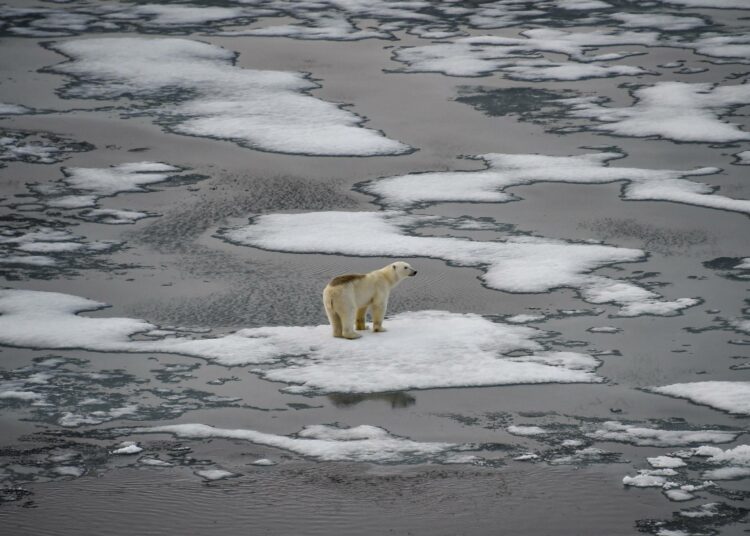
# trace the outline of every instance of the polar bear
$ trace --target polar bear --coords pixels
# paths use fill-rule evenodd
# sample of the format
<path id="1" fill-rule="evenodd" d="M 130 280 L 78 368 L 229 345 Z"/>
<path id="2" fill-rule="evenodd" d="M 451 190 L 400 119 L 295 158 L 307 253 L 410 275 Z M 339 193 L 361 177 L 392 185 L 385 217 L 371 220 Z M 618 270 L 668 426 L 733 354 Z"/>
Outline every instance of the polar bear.
<path id="1" fill-rule="evenodd" d="M 367 309 L 371 308 L 374 332 L 382 332 L 386 330 L 382 327 L 390 291 L 406 277 L 413 276 L 418 273 L 406 262 L 395 262 L 380 269 L 364 274 L 348 274 L 335 277 L 326 286 L 323 293 L 324 306 L 330 323 L 333 329 L 333 336 L 339 338 L 356 339 L 362 336 L 355 331 L 355 319 L 357 330 L 366 330 L 365 318 Z"/>

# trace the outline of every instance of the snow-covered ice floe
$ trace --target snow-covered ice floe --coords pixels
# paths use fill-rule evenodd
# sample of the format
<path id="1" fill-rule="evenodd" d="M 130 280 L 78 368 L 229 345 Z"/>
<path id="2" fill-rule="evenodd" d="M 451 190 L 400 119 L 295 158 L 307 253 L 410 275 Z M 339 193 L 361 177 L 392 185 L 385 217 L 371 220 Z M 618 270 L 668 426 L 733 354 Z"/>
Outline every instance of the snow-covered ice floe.
<path id="1" fill-rule="evenodd" d="M 271 327 L 246 329 L 218 338 L 193 339 L 174 333 L 172 337 L 134 341 L 133 335 L 147 334 L 158 327 L 143 320 L 124 318 L 83 317 L 77 313 L 104 308 L 105 304 L 71 295 L 48 292 L 3 289 L 0 293 L 0 344 L 22 347 L 59 349 L 74 348 L 103 352 L 172 353 L 204 358 L 225 365 L 269 364 L 273 367 L 255 371 L 270 380 L 296 384 L 287 389 L 294 392 L 376 392 L 406 389 L 519 384 L 598 382 L 602 380 L 594 373 L 600 362 L 588 354 L 564 351 L 546 351 L 535 339 L 546 333 L 531 327 L 497 323 L 478 315 L 431 311 L 401 313 L 387 320 L 388 334 L 367 333 L 356 342 L 332 338 L 329 326 Z M 526 355 L 508 357 L 503 354 L 525 350 Z"/>
<path id="2" fill-rule="evenodd" d="M 221 47 L 186 39 L 98 38 L 54 43 L 48 47 L 69 57 L 68 61 L 50 68 L 50 72 L 72 76 L 78 82 L 61 91 L 63 96 L 77 98 L 116 99 L 124 97 L 145 102 L 147 113 L 156 117 L 156 121 L 171 131 L 189 135 L 232 140 L 241 145 L 267 151 L 296 154 L 343 156 L 395 155 L 410 152 L 411 148 L 374 130 L 362 127 L 363 119 L 338 105 L 312 97 L 308 92 L 320 87 L 300 72 L 245 69 L 235 66 L 236 54 Z"/>
<path id="3" fill-rule="evenodd" d="M 687 177 L 715 174 L 722 170 L 713 166 L 684 171 L 609 166 L 608 162 L 625 156 L 618 152 L 601 152 L 570 156 L 554 156 L 531 154 L 511 154 L 493 153 L 470 157 L 484 162 L 487 169 L 472 171 L 424 172 L 374 179 L 359 185 L 359 189 L 377 197 L 380 203 L 386 206 L 400 209 L 440 202 L 508 202 L 520 199 L 505 190 L 515 186 L 549 182 L 577 184 L 603 184 L 620 181 L 625 182 L 621 195 L 628 200 L 668 201 L 750 214 L 750 200 L 735 199 L 713 193 L 715 188 L 704 183 L 687 180 Z"/>
<path id="4" fill-rule="evenodd" d="M 249 441 L 254 444 L 277 448 L 321 461 L 349 461 L 379 463 L 409 463 L 440 462 L 446 457 L 458 451 L 470 450 L 471 446 L 440 442 L 419 442 L 396 436 L 381 428 L 367 425 L 344 428 L 328 425 L 311 425 L 290 436 L 276 435 L 248 429 L 232 429 L 218 428 L 203 424 L 177 424 L 171 425 L 127 429 L 131 433 L 166 433 L 188 439 L 206 439 L 211 438 Z"/>
<path id="5" fill-rule="evenodd" d="M 694 403 L 709 406 L 735 415 L 750 415 L 750 381 L 703 381 L 699 382 L 682 383 L 648 388 L 651 392 L 674 397 L 687 399 Z"/>
<path id="6" fill-rule="evenodd" d="M 408 229 L 435 221 L 431 216 L 419 216 L 397 211 L 377 212 L 318 212 L 291 214 L 270 214 L 254 218 L 248 226 L 220 231 L 218 236 L 232 243 L 276 251 L 300 253 L 327 253 L 359 256 L 418 257 L 440 258 L 454 265 L 476 267 L 485 271 L 482 279 L 488 287 L 509 292 L 544 292 L 561 287 L 575 288 L 586 301 L 599 304 L 611 302 L 620 306 L 619 316 L 636 316 L 641 314 L 676 315 L 683 309 L 699 304 L 700 300 L 692 298 L 681 298 L 674 301 L 663 301 L 658 294 L 630 283 L 591 274 L 596 268 L 616 263 L 642 261 L 644 253 L 639 250 L 526 236 L 511 236 L 499 241 L 484 242 L 458 238 L 409 235 Z M 358 240 L 363 228 L 367 230 L 367 241 Z"/>
<path id="7" fill-rule="evenodd" d="M 658 137 L 683 142 L 725 143 L 748 140 L 750 135 L 735 124 L 723 121 L 720 117 L 730 114 L 733 108 L 750 103 L 750 84 L 727 85 L 721 86 L 708 83 L 688 83 L 668 81 L 633 90 L 634 104 L 628 107 L 614 107 L 604 105 L 600 97 L 578 97 L 567 99 L 560 99 L 559 103 L 571 106 L 566 116 L 577 118 L 585 118 L 597 121 L 586 128 L 595 131 L 600 131 L 627 137 Z"/>

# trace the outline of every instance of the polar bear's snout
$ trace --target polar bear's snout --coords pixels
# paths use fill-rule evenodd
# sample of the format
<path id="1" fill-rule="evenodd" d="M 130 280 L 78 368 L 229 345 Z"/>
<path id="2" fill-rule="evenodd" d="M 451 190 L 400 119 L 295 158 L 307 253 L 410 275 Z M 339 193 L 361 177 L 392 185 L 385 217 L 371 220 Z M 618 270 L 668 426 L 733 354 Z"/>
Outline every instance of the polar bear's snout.
<path id="1" fill-rule="evenodd" d="M 412 269 L 410 275 L 409 273 L 410 278 L 411 276 L 415 276 L 418 272 L 417 271 Z"/>

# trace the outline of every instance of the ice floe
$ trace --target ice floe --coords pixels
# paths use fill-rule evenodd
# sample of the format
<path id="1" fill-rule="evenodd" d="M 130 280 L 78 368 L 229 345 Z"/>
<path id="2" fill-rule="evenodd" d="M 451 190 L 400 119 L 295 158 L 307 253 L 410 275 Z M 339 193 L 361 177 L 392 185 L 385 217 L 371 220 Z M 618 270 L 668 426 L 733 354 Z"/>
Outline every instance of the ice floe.
<path id="1" fill-rule="evenodd" d="M 684 446 L 699 443 L 725 443 L 733 441 L 739 436 L 740 432 L 716 430 L 677 430 L 653 428 L 626 424 L 616 421 L 603 422 L 600 428 L 586 434 L 589 438 L 602 441 L 614 441 L 634 444 L 640 446 L 657 446 L 661 447 L 674 446 Z"/>
<path id="2" fill-rule="evenodd" d="M 594 373 L 600 362 L 584 353 L 545 351 L 535 339 L 546 334 L 534 328 L 497 323 L 477 315 L 430 311 L 403 313 L 387 320 L 388 334 L 367 333 L 356 344 L 330 336 L 330 326 L 272 327 L 246 329 L 223 337 L 198 339 L 179 336 L 150 340 L 133 340 L 133 335 L 147 333 L 157 327 L 142 320 L 123 318 L 84 317 L 76 313 L 101 309 L 104 304 L 70 295 L 38 291 L 0 290 L 0 344 L 37 348 L 77 348 L 96 351 L 173 353 L 205 358 L 225 365 L 274 364 L 271 368 L 256 371 L 267 379 L 295 384 L 289 390 L 299 392 L 372 392 L 406 389 L 561 382 L 597 382 L 602 380 Z M 503 354 L 526 350 L 526 355 L 508 357 Z M 409 351 L 409 360 L 403 360 L 404 351 Z M 77 418 L 73 413 L 68 420 Z"/>
<path id="3" fill-rule="evenodd" d="M 226 470 L 220 469 L 202 469 L 195 471 L 195 474 L 200 477 L 207 481 L 214 481 L 237 477 L 241 475 Z"/>
<path id="4" fill-rule="evenodd" d="M 732 414 L 745 415 L 750 415 L 750 382 L 744 381 L 704 381 L 700 382 L 680 383 L 647 389 L 652 392 L 674 397 L 687 399 L 697 404 L 706 405 Z"/>
<path id="5" fill-rule="evenodd" d="M 492 153 L 470 157 L 485 162 L 486 169 L 473 171 L 423 172 L 375 179 L 359 185 L 359 189 L 377 197 L 380 204 L 394 208 L 404 208 L 442 202 L 508 202 L 520 199 L 505 190 L 516 186 L 549 182 L 576 184 L 603 184 L 621 181 L 625 182 L 621 192 L 622 199 L 633 200 L 668 201 L 750 214 L 750 200 L 735 199 L 713 193 L 715 188 L 704 183 L 688 180 L 687 177 L 710 175 L 720 172 L 720 168 L 706 167 L 683 171 L 610 166 L 609 162 L 623 157 L 622 153 L 612 151 L 569 156 L 554 156 L 531 154 L 512 154 Z"/>
<path id="6" fill-rule="evenodd" d="M 241 145 L 268 151 L 297 154 L 341 156 L 366 156 L 402 154 L 411 150 L 408 146 L 385 137 L 377 131 L 361 127 L 363 119 L 335 104 L 312 97 L 308 92 L 319 86 L 300 73 L 239 68 L 234 63 L 236 54 L 217 46 L 185 39 L 100 38 L 60 42 L 48 45 L 71 60 L 52 67 L 49 71 L 74 77 L 78 83 L 63 90 L 64 97 L 114 99 L 124 97 L 147 103 L 147 111 L 164 128 L 182 134 L 232 140 Z"/>
<path id="7" fill-rule="evenodd" d="M 130 455 L 137 454 L 143 451 L 143 448 L 136 443 L 131 441 L 126 441 L 121 443 L 114 449 L 110 452 L 114 455 Z"/>
<path id="8" fill-rule="evenodd" d="M 743 151 L 735 154 L 736 161 L 734 163 L 738 165 L 750 165 L 750 150 L 746 151 Z M 748 265 L 750 268 L 750 258 Z"/>
<path id="9" fill-rule="evenodd" d="M 609 264 L 637 261 L 643 259 L 643 251 L 595 244 L 574 243 L 528 236 L 510 236 L 501 241 L 484 242 L 448 237 L 415 236 L 408 229 L 434 221 L 433 217 L 413 215 L 397 211 L 378 212 L 317 212 L 293 214 L 270 214 L 254 218 L 248 226 L 220 231 L 219 236 L 233 243 L 276 251 L 303 253 L 327 253 L 359 256 L 420 257 L 439 258 L 455 265 L 478 267 L 485 271 L 482 279 L 488 287 L 509 292 L 542 292 L 561 287 L 574 287 L 585 300 L 594 303 L 614 303 L 623 307 L 618 314 L 622 316 L 635 316 L 639 314 L 673 315 L 686 308 L 700 303 L 698 299 L 684 298 L 669 302 L 661 300 L 658 294 L 633 284 L 591 274 L 592 270 Z M 354 240 L 360 229 L 368 229 L 368 241 Z"/>
<path id="10" fill-rule="evenodd" d="M 198 439 L 216 438 L 248 441 L 254 444 L 277 448 L 322 461 L 349 461 L 379 463 L 423 463 L 429 461 L 439 462 L 446 456 L 457 451 L 466 450 L 466 446 L 451 443 L 433 442 L 418 442 L 396 436 L 379 427 L 364 425 L 348 428 L 341 428 L 329 425 L 319 425 L 307 427 L 291 437 L 260 432 L 248 429 L 232 429 L 218 428 L 202 424 L 177 424 L 129 429 L 131 433 L 167 433 L 181 438 Z"/>
<path id="11" fill-rule="evenodd" d="M 734 124 L 720 120 L 723 115 L 729 115 L 733 108 L 750 103 L 750 84 L 720 86 L 708 83 L 688 83 L 668 81 L 633 90 L 634 104 L 628 107 L 605 106 L 599 97 L 579 97 L 568 99 L 560 99 L 559 103 L 566 103 L 572 107 L 566 113 L 569 117 L 592 119 L 595 123 L 587 127 L 591 130 L 606 132 L 621 136 L 634 137 L 657 137 L 684 142 L 726 143 L 750 139 L 750 133 L 744 131 Z"/>
<path id="12" fill-rule="evenodd" d="M 538 28 L 521 32 L 522 37 L 475 36 L 456 40 L 450 43 L 442 43 L 396 49 L 394 59 L 408 65 L 401 70 L 408 72 L 437 72 L 451 76 L 473 77 L 486 75 L 496 71 L 505 72 L 510 78 L 550 80 L 573 80 L 598 77 L 647 74 L 647 70 L 632 66 L 616 66 L 590 63 L 616 60 L 634 54 L 629 52 L 611 52 L 589 56 L 590 51 L 602 47 L 625 45 L 637 45 L 648 46 L 656 44 L 659 34 L 652 32 L 618 32 L 599 30 L 582 33 L 577 33 L 549 28 Z M 542 58 L 542 52 L 567 55 L 572 62 L 554 62 Z"/>

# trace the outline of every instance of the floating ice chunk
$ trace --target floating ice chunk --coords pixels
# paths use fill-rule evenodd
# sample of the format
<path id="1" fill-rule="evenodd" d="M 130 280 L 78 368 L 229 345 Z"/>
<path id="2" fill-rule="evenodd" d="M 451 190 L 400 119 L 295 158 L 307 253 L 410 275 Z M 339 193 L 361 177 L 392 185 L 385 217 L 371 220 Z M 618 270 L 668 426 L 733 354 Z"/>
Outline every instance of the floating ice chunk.
<path id="1" fill-rule="evenodd" d="M 267 458 L 262 458 L 260 459 L 254 460 L 254 461 L 250 463 L 250 465 L 261 466 L 273 466 L 277 463 Z"/>
<path id="2" fill-rule="evenodd" d="M 143 457 L 138 460 L 140 464 L 157 467 L 170 467 L 174 464 L 155 458 L 151 458 Z"/>
<path id="3" fill-rule="evenodd" d="M 648 463 L 655 468 L 676 468 L 686 466 L 686 464 L 681 458 L 666 456 L 660 456 L 656 457 L 651 457 L 647 458 Z"/>
<path id="4" fill-rule="evenodd" d="M 750 467 L 750 445 L 740 445 L 735 448 L 724 450 L 717 447 L 703 446 L 695 449 L 693 453 L 697 456 L 703 456 L 707 457 L 706 462 L 714 464 L 729 464 L 741 466 Z"/>
<path id="5" fill-rule="evenodd" d="M 663 487 L 668 484 L 668 480 L 663 476 L 653 475 L 646 471 L 642 471 L 637 476 L 625 476 L 622 481 L 625 486 L 637 487 L 641 488 L 650 487 Z"/>
<path id="6" fill-rule="evenodd" d="M 195 439 L 218 438 L 248 441 L 255 444 L 278 448 L 323 461 L 351 461 L 381 463 L 422 463 L 426 461 L 440 461 L 443 455 L 465 448 L 457 444 L 433 442 L 418 442 L 395 436 L 377 427 L 368 426 L 351 428 L 351 438 L 326 430 L 335 427 L 324 425 L 315 428 L 315 432 L 305 434 L 305 437 L 292 437 L 269 434 L 247 429 L 223 429 L 201 424 L 179 424 L 172 425 L 138 428 L 132 429 L 132 433 L 169 433 L 178 437 Z"/>
<path id="7" fill-rule="evenodd" d="M 6 254 L 0 256 L 0 264 L 19 265 L 25 265 L 39 267 L 47 267 L 56 265 L 58 263 L 54 258 L 46 256 L 30 255 L 26 256 L 14 255 L 4 255 Z"/>
<path id="8" fill-rule="evenodd" d="M 459 266 L 476 266 L 486 271 L 482 278 L 489 287 L 510 292 L 541 292 L 560 287 L 576 288 L 585 300 L 595 303 L 615 303 L 624 307 L 641 305 L 647 314 L 673 314 L 682 309 L 695 305 L 700 301 L 686 298 L 671 302 L 661 302 L 657 294 L 636 285 L 591 274 L 592 270 L 609 264 L 641 260 L 643 253 L 638 250 L 591 244 L 574 243 L 526 236 L 511 236 L 502 241 L 481 242 L 457 238 L 407 235 L 409 228 L 429 222 L 429 217 L 412 215 L 396 211 L 377 212 L 318 212 L 291 214 L 272 214 L 256 217 L 249 226 L 220 231 L 219 236 L 233 243 L 277 251 L 304 253 L 329 253 L 362 256 L 423 257 L 439 258 Z M 368 241 L 353 240 L 357 229 L 368 228 Z M 620 314 L 634 315 L 631 310 Z"/>
<path id="9" fill-rule="evenodd" d="M 750 382 L 736 381 L 705 381 L 698 382 L 675 384 L 659 387 L 652 387 L 647 390 L 656 393 L 674 397 L 687 399 L 695 403 L 709 406 L 733 414 L 750 415 Z"/>
<path id="10" fill-rule="evenodd" d="M 608 15 L 613 19 L 619 21 L 621 26 L 628 28 L 656 28 L 663 31 L 683 31 L 693 29 L 708 25 L 701 17 L 686 16 L 658 13 L 625 13 L 621 12 Z"/>
<path id="11" fill-rule="evenodd" d="M 609 334 L 621 332 L 621 329 L 616 327 L 610 326 L 602 326 L 598 327 L 591 327 L 586 330 L 592 333 L 605 333 Z"/>
<path id="12" fill-rule="evenodd" d="M 30 113 L 32 110 L 24 106 L 12 104 L 4 103 L 0 102 L 0 115 L 18 115 Z"/>
<path id="13" fill-rule="evenodd" d="M 671 501 L 680 502 L 691 500 L 695 498 L 695 495 L 687 491 L 683 490 L 679 488 L 665 489 L 663 492 Z"/>
<path id="14" fill-rule="evenodd" d="M 112 450 L 111 454 L 118 455 L 130 455 L 139 453 L 143 451 L 143 448 L 139 447 L 136 442 L 127 441 L 120 444 L 116 449 Z"/>
<path id="15" fill-rule="evenodd" d="M 516 315 L 510 316 L 503 319 L 507 322 L 521 324 L 541 321 L 547 318 L 543 315 L 523 314 Z"/>
<path id="16" fill-rule="evenodd" d="M 85 473 L 85 469 L 81 467 L 75 466 L 57 466 L 51 469 L 53 472 L 61 476 L 69 476 L 75 478 L 81 477 Z"/>
<path id="17" fill-rule="evenodd" d="M 750 467 L 731 467 L 724 467 L 716 469 L 707 470 L 702 474 L 702 478 L 713 480 L 735 480 L 750 477 Z"/>
<path id="18" fill-rule="evenodd" d="M 514 458 L 512 458 L 516 461 L 531 461 L 539 459 L 539 455 L 532 453 L 528 453 L 526 454 L 520 455 Z"/>
<path id="19" fill-rule="evenodd" d="M 540 427 L 536 426 L 520 426 L 515 425 L 507 427 L 507 431 L 513 435 L 526 436 L 533 436 L 544 435 L 549 433 L 548 431 Z"/>
<path id="20" fill-rule="evenodd" d="M 600 123 L 589 127 L 591 130 L 608 132 L 616 135 L 634 137 L 660 137 L 677 141 L 694 142 L 725 143 L 750 139 L 750 134 L 742 130 L 736 125 L 719 120 L 722 114 L 729 114 L 732 108 L 750 103 L 750 85 L 718 86 L 706 83 L 661 82 L 651 86 L 638 89 L 632 93 L 636 101 L 632 106 L 620 108 L 604 106 L 597 98 L 581 97 L 570 99 L 562 99 L 558 102 L 568 104 L 573 108 L 566 114 L 571 117 L 592 119 Z"/>
<path id="21" fill-rule="evenodd" d="M 377 197 L 383 205 L 401 208 L 440 202 L 507 202 L 519 199 L 505 190 L 515 186 L 546 182 L 581 184 L 603 184 L 620 181 L 627 182 L 621 193 L 623 198 L 633 200 L 660 200 L 735 211 L 750 214 L 750 200 L 741 200 L 713 194 L 714 188 L 702 183 L 690 181 L 687 177 L 709 175 L 721 171 L 713 167 L 697 168 L 689 171 L 634 168 L 609 166 L 609 161 L 621 158 L 623 154 L 616 152 L 602 152 L 571 156 L 551 156 L 531 154 L 511 154 L 493 153 L 471 157 L 485 161 L 487 169 L 476 171 L 439 172 L 414 173 L 372 180 L 361 185 L 360 189 Z"/>
<path id="22" fill-rule="evenodd" d="M 235 54 L 217 46 L 184 39 L 111 38 L 65 41 L 50 46 L 72 60 L 56 66 L 51 71 L 76 77 L 80 84 L 64 92 L 70 97 L 111 98 L 126 96 L 153 104 L 151 111 L 166 128 L 178 133 L 231 140 L 253 148 L 283 153 L 340 156 L 366 156 L 402 154 L 411 150 L 408 146 L 387 138 L 376 131 L 361 127 L 362 118 L 336 105 L 314 98 L 305 92 L 319 87 L 300 73 L 243 69 L 234 65 Z"/>
<path id="23" fill-rule="evenodd" d="M 113 209 L 92 209 L 80 213 L 78 217 L 87 221 L 91 221 L 99 223 L 115 225 L 127 224 L 131 224 L 145 218 L 156 216 L 155 214 L 131 210 Z"/>
<path id="24" fill-rule="evenodd" d="M 740 434 L 736 432 L 711 430 L 666 430 L 633 426 L 614 421 L 609 421 L 602 424 L 600 428 L 586 435 L 590 438 L 603 441 L 613 441 L 631 443 L 640 446 L 680 446 L 698 443 L 725 443 L 733 441 Z"/>
<path id="25" fill-rule="evenodd" d="M 0 391 L 0 400 L 16 400 L 30 402 L 40 401 L 44 398 L 41 394 L 29 391 L 5 390 L 7 391 Z"/>
<path id="26" fill-rule="evenodd" d="M 213 481 L 236 477 L 241 476 L 237 474 L 229 471 L 219 469 L 206 469 L 195 471 L 195 474 L 200 477 L 207 481 Z"/>
<path id="27" fill-rule="evenodd" d="M 750 150 L 744 151 L 734 154 L 737 160 L 734 164 L 741 165 L 750 165 Z M 750 258 L 748 258 L 748 266 L 750 266 Z"/>

